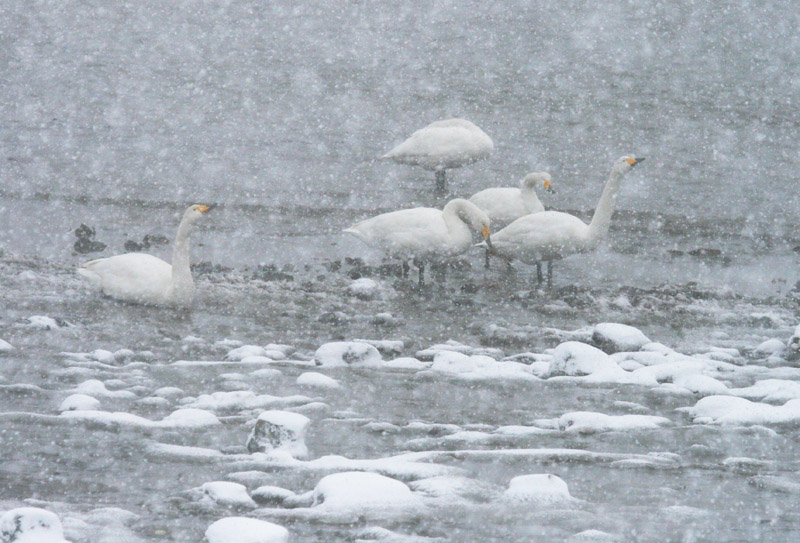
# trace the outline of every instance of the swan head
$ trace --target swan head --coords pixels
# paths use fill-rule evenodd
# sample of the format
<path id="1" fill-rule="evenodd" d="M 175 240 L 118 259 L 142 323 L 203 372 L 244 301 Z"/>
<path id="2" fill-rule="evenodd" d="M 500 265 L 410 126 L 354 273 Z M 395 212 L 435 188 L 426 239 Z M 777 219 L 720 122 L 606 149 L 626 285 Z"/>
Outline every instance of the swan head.
<path id="1" fill-rule="evenodd" d="M 444 211 L 453 210 L 458 218 L 473 230 L 481 234 L 486 243 L 491 247 L 490 230 L 491 221 L 489 217 L 486 213 L 471 202 L 464 199 L 459 198 L 451 201 L 446 205 Z"/>
<path id="2" fill-rule="evenodd" d="M 534 172 L 526 175 L 522 181 L 521 186 L 524 189 L 542 189 L 548 192 L 553 193 L 550 173 L 544 172 Z"/>
<path id="3" fill-rule="evenodd" d="M 645 158 L 637 158 L 630 156 L 623 156 L 618 159 L 614 164 L 612 171 L 619 174 L 624 174 L 630 171 L 634 167 L 645 160 Z"/>
<path id="4" fill-rule="evenodd" d="M 193 224 L 205 215 L 208 211 L 214 207 L 213 205 L 194 204 L 188 208 L 184 214 L 184 220 L 185 220 Z"/>

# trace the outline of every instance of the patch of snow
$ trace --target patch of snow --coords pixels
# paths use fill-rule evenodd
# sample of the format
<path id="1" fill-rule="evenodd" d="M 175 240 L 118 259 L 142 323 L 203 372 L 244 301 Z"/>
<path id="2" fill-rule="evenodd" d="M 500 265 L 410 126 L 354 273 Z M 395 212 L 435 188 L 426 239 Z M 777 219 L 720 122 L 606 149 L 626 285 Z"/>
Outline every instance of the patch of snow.
<path id="1" fill-rule="evenodd" d="M 297 377 L 296 383 L 301 386 L 306 386 L 319 388 L 334 389 L 342 388 L 337 380 L 317 372 L 306 372 Z"/>
<path id="2" fill-rule="evenodd" d="M 100 406 L 100 401 L 93 397 L 85 394 L 72 394 L 63 400 L 58 409 L 60 411 L 97 410 Z"/>
<path id="3" fill-rule="evenodd" d="M 594 328 L 592 335 L 592 341 L 596 344 L 603 350 L 610 353 L 621 351 L 636 351 L 641 349 L 645 345 L 651 343 L 650 339 L 646 336 L 638 329 L 634 327 L 617 323 L 599 323 Z"/>
<path id="4" fill-rule="evenodd" d="M 287 529 L 279 525 L 266 521 L 244 517 L 226 517 L 211 524 L 205 532 L 205 536 L 209 543 L 287 543 L 290 534 Z"/>
<path id="5" fill-rule="evenodd" d="M 334 367 L 380 367 L 382 364 L 382 359 L 378 350 L 373 346 L 366 343 L 356 342 L 332 342 L 323 345 L 318 348 L 314 355 L 314 360 L 317 366 Z"/>

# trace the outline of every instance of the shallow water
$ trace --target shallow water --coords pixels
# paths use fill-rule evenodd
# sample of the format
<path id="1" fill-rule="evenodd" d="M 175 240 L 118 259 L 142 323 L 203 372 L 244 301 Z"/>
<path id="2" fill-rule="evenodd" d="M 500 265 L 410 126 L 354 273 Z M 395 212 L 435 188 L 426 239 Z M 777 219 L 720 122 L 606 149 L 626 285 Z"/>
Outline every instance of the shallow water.
<path id="1" fill-rule="evenodd" d="M 196 542 L 210 523 L 231 511 L 207 510 L 180 497 L 184 490 L 227 477 L 230 465 L 148 457 L 149 441 L 235 451 L 244 446 L 254 414 L 229 414 L 221 430 L 142 432 L 59 425 L 7 413 L 55 414 L 66 391 L 87 378 L 120 379 L 143 394 L 164 386 L 179 386 L 189 397 L 230 387 L 219 374 L 252 369 L 169 367 L 176 359 L 219 359 L 226 351 L 211 344 L 229 337 L 248 344 L 289 343 L 308 355 L 327 340 L 403 339 L 405 356 L 444 340 L 503 349 L 506 355 L 550 348 L 567 339 L 563 332 L 605 321 L 633 323 L 655 340 L 690 354 L 715 346 L 751 350 L 765 338 L 787 339 L 796 323 L 798 258 L 797 133 L 799 13 L 789 5 L 755 6 L 611 2 L 535 5 L 519 2 L 336 4 L 188 3 L 166 6 L 90 2 L 40 3 L 13 1 L 0 5 L 0 117 L 0 337 L 17 349 L 0 355 L 1 511 L 32 498 L 48 503 L 63 516 L 110 505 L 142 515 L 131 528 L 141 539 Z M 800 525 L 789 496 L 747 483 L 754 473 L 796 477 L 797 427 L 768 432 L 694 425 L 673 409 L 695 403 L 696 397 L 668 396 L 630 385 L 592 387 L 553 383 L 465 382 L 393 372 L 334 371 L 342 392 L 314 391 L 295 385 L 301 367 L 281 365 L 282 378 L 247 383 L 259 394 L 319 396 L 331 409 L 314 417 L 307 441 L 312 459 L 331 454 L 374 459 L 412 450 L 456 450 L 459 444 L 407 432 L 382 435 L 362 427 L 357 418 L 403 425 L 412 419 L 478 428 L 525 424 L 579 410 L 624 414 L 617 400 L 637 402 L 675 425 L 654 431 L 507 438 L 464 447 L 470 449 L 567 448 L 630 454 L 676 452 L 681 460 L 669 468 L 612 467 L 606 463 L 501 458 L 436 460 L 501 489 L 516 475 L 549 471 L 568 481 L 572 496 L 586 501 L 578 513 L 514 511 L 483 504 L 444 506 L 425 518 L 377 523 L 400 532 L 459 541 L 555 541 L 590 528 L 616 533 L 631 541 L 795 541 Z M 483 269 L 481 254 L 465 255 L 445 281 L 421 289 L 379 269 L 380 258 L 340 231 L 359 219 L 401 207 L 443 205 L 432 196 L 433 175 L 375 158 L 430 121 L 455 116 L 471 118 L 495 140 L 492 158 L 449 173 L 452 195 L 467 196 L 485 187 L 513 184 L 530 170 L 550 170 L 557 193 L 543 196 L 544 205 L 589 218 L 613 159 L 628 152 L 649 159 L 625 179 L 609 238 L 597 252 L 557 263 L 554 290 L 535 290 L 530 267 Z M 87 258 L 121 253 L 125 241 L 156 233 L 171 237 L 184 206 L 194 202 L 222 203 L 194 234 L 198 300 L 190 313 L 112 303 L 93 294 L 72 270 Z M 137 371 L 91 368 L 80 374 L 61 352 L 89 352 L 99 348 L 153 352 Z M 297 542 L 353 539 L 356 528 L 279 518 Z M 323 473 L 279 469 L 271 483 L 298 491 L 310 490 Z M 109 248 L 92 256 L 75 254 L 73 230 L 85 222 Z M 352 277 L 374 277 L 385 289 L 382 298 L 361 301 L 344 293 Z M 103 407 L 160 419 L 172 409 L 103 398 Z M 775 461 L 769 468 L 743 473 L 722 467 L 721 459 L 740 456 Z M 22 325 L 32 314 L 62 318 L 74 326 L 43 332 Z M 202 349 L 181 340 L 190 334 L 208 341 Z M 376 324 L 376 314 L 391 312 L 394 325 Z M 673 505 L 696 507 L 700 512 L 662 512 Z M 170 245 L 149 249 L 168 259 Z"/>

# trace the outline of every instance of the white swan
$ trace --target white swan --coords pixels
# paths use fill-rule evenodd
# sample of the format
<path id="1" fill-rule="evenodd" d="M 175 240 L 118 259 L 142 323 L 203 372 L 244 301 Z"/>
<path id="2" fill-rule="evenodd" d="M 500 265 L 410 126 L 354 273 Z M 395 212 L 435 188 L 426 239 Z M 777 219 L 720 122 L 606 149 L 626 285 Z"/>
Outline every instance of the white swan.
<path id="1" fill-rule="evenodd" d="M 538 197 L 536 189 L 539 188 L 553 193 L 550 175 L 546 172 L 534 172 L 526 175 L 520 183 L 520 188 L 506 187 L 489 188 L 478 192 L 468 199 L 488 214 L 493 225 L 502 224 L 508 224 L 525 215 L 544 211 L 544 207 Z"/>
<path id="2" fill-rule="evenodd" d="M 194 285 L 190 270 L 188 237 L 194 225 L 212 206 L 192 205 L 184 212 L 174 243 L 171 265 L 152 255 L 141 253 L 128 253 L 89 261 L 77 270 L 79 274 L 87 278 L 106 295 L 123 301 L 155 305 L 189 306 L 193 300 Z"/>
<path id="3" fill-rule="evenodd" d="M 424 285 L 424 262 L 440 264 L 452 257 L 467 251 L 472 244 L 472 230 L 480 232 L 486 242 L 491 248 L 492 244 L 490 236 L 490 219 L 483 211 L 467 200 L 458 198 L 448 202 L 442 210 L 431 208 L 417 208 L 400 210 L 379 215 L 356 224 L 343 231 L 354 235 L 368 245 L 375 247 L 391 257 L 403 259 L 405 274 L 408 270 L 407 261 L 412 258 L 419 268 L 419 283 Z"/>
<path id="4" fill-rule="evenodd" d="M 425 169 L 434 171 L 436 175 L 436 194 L 444 194 L 446 189 L 445 170 L 456 168 L 487 158 L 493 150 L 494 145 L 490 137 L 470 121 L 458 118 L 433 122 L 425 127 L 414 132 L 409 138 L 381 157 L 385 159 L 391 159 L 398 163 L 419 166 Z"/>
<path id="5" fill-rule="evenodd" d="M 575 216 L 565 213 L 553 211 L 546 211 L 521 217 L 494 235 L 491 252 L 509 260 L 520 260 L 524 262 L 537 265 L 537 277 L 540 284 L 542 280 L 540 261 L 548 262 L 548 284 L 552 285 L 552 261 L 561 259 L 572 254 L 586 252 L 595 249 L 601 240 L 608 232 L 622 178 L 636 165 L 646 159 L 625 156 L 618 159 L 614 164 L 590 224 L 586 224 Z"/>

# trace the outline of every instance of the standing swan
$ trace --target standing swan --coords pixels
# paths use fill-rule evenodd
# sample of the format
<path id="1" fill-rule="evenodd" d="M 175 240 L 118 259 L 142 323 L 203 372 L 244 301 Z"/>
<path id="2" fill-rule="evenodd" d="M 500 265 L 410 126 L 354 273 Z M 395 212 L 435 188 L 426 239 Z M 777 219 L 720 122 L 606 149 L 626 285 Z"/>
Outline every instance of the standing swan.
<path id="1" fill-rule="evenodd" d="M 544 206 L 539 199 L 536 191 L 537 187 L 552 193 L 551 176 L 546 172 L 534 172 L 526 175 L 520 183 L 520 188 L 506 187 L 488 188 L 473 195 L 469 200 L 488 214 L 493 224 L 501 223 L 506 225 L 525 215 L 544 211 Z"/>
<path id="2" fill-rule="evenodd" d="M 402 259 L 404 264 L 404 272 L 408 272 L 407 261 L 412 258 L 419 268 L 419 283 L 424 286 L 424 263 L 428 261 L 439 264 L 452 257 L 467 251 L 472 244 L 472 230 L 480 232 L 488 246 L 492 246 L 489 217 L 475 205 L 464 199 L 457 198 L 448 202 L 442 210 L 431 208 L 417 208 L 400 210 L 379 215 L 354 225 L 343 231 L 354 235 L 367 244 L 380 250 L 389 256 Z"/>
<path id="3" fill-rule="evenodd" d="M 77 270 L 79 274 L 87 278 L 105 294 L 119 300 L 137 303 L 164 306 L 190 306 L 193 298 L 194 285 L 190 270 L 188 238 L 194 225 L 212 206 L 192 205 L 186 210 L 180 223 L 174 243 L 171 265 L 152 255 L 143 253 L 128 253 L 89 261 Z"/>
<path id="4" fill-rule="evenodd" d="M 470 121 L 456 118 L 434 122 L 425 127 L 414 132 L 409 138 L 381 157 L 385 159 L 391 159 L 398 163 L 419 166 L 425 169 L 434 171 L 436 176 L 436 194 L 442 196 L 446 191 L 446 181 L 445 170 L 456 168 L 487 158 L 493 150 L 494 145 L 490 137 Z"/>
<path id="5" fill-rule="evenodd" d="M 552 261 L 561 259 L 572 254 L 586 252 L 595 249 L 601 240 L 608 232 L 622 178 L 636 165 L 646 159 L 624 156 L 615 161 L 590 224 L 586 224 L 575 216 L 561 212 L 549 211 L 523 216 L 495 234 L 490 251 L 508 260 L 517 259 L 530 264 L 537 263 L 537 279 L 540 284 L 542 280 L 540 261 L 548 261 L 548 286 L 552 286 Z"/>

